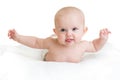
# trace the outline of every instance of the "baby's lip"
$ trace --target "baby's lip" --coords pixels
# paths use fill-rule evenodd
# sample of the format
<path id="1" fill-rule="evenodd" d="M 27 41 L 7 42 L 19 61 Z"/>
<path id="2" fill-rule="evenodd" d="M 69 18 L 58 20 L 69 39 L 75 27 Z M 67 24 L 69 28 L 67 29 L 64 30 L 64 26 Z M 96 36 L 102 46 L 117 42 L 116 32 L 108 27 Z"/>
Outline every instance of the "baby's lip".
<path id="1" fill-rule="evenodd" d="M 75 39 L 67 39 L 64 41 L 69 42 L 70 42 L 74 40 Z"/>

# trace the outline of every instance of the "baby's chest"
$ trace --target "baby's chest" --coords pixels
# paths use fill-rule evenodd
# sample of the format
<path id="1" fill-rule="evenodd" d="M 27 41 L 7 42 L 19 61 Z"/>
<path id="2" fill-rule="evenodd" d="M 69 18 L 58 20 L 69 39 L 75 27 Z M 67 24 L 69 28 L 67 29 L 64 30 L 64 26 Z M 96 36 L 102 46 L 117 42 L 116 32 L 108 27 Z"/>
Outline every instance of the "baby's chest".
<path id="1" fill-rule="evenodd" d="M 49 53 L 54 54 L 68 55 L 74 55 L 72 54 L 76 55 L 80 55 L 84 53 L 86 51 L 84 50 L 86 49 L 77 47 L 75 48 L 65 48 L 53 47 L 55 48 L 51 48 L 49 51 Z"/>

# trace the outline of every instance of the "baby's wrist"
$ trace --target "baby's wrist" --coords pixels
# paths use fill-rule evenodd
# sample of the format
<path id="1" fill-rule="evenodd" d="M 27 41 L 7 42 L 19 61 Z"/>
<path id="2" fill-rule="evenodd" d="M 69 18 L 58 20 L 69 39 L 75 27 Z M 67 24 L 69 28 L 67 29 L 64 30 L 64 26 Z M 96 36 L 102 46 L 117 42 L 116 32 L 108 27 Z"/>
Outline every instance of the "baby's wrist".
<path id="1" fill-rule="evenodd" d="M 14 38 L 12 38 L 16 41 L 18 41 L 19 38 L 19 34 L 15 34 Z"/>
<path id="2" fill-rule="evenodd" d="M 101 37 L 98 39 L 103 40 L 107 40 L 109 38 L 107 37 Z"/>

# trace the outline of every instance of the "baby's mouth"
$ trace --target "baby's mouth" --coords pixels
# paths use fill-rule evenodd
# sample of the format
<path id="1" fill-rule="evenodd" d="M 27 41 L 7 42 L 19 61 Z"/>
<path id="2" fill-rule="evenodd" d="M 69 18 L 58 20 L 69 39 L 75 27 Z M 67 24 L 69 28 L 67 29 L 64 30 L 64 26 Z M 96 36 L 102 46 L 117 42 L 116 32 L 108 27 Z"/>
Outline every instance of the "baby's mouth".
<path id="1" fill-rule="evenodd" d="M 75 39 L 66 39 L 65 42 L 69 43 L 73 41 Z"/>

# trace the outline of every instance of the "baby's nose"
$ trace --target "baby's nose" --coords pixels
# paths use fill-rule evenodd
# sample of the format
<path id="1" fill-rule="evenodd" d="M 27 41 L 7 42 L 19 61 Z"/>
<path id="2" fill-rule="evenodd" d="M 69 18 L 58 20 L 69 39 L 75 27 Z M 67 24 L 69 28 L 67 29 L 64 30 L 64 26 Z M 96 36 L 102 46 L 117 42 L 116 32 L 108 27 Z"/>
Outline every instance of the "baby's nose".
<path id="1" fill-rule="evenodd" d="M 71 31 L 67 31 L 66 36 L 68 37 L 72 36 L 72 32 Z"/>

